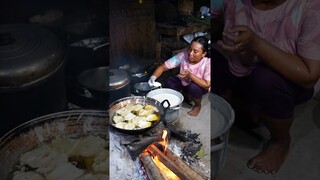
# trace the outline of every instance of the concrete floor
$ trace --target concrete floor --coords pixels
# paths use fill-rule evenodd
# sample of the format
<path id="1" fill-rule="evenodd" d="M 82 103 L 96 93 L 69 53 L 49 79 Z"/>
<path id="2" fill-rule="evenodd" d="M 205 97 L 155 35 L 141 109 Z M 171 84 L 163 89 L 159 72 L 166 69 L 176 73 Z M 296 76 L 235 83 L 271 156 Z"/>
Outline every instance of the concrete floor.
<path id="1" fill-rule="evenodd" d="M 229 143 L 227 147 L 227 154 L 224 166 L 218 175 L 218 180 L 320 180 L 320 101 L 319 96 L 303 104 L 297 106 L 295 110 L 295 117 L 293 125 L 291 129 L 292 141 L 291 148 L 286 160 L 279 172 L 275 175 L 266 175 L 257 173 L 250 169 L 246 165 L 248 160 L 259 152 L 262 145 L 262 141 L 234 126 L 230 130 Z M 261 128 L 256 132 L 265 136 L 264 137 L 268 136 L 266 129 Z"/>
<path id="2" fill-rule="evenodd" d="M 192 106 L 187 104 L 186 102 L 183 102 L 179 112 L 180 113 L 179 120 L 173 124 L 180 128 L 185 130 L 189 130 L 193 133 L 200 133 L 199 137 L 198 137 L 203 146 L 205 150 L 206 155 L 199 160 L 199 164 L 202 164 L 204 168 L 196 169 L 208 177 L 210 177 L 210 109 L 209 94 L 205 94 L 203 98 L 202 103 L 202 107 L 200 113 L 195 117 L 190 116 L 187 114 L 190 110 Z"/>

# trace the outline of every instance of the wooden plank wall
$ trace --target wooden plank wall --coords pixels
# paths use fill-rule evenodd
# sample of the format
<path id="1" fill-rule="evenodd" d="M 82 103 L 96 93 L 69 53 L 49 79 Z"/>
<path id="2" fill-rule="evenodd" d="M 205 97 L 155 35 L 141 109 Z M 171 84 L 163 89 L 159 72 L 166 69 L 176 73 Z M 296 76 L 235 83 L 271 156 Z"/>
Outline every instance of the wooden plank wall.
<path id="1" fill-rule="evenodd" d="M 155 5 L 154 0 L 117 0 L 113 1 L 110 1 L 110 44 L 111 42 L 110 51 L 110 65 L 117 65 L 121 64 L 121 60 L 125 57 L 133 57 L 136 62 L 154 61 L 156 56 L 156 36 L 155 13 Z"/>

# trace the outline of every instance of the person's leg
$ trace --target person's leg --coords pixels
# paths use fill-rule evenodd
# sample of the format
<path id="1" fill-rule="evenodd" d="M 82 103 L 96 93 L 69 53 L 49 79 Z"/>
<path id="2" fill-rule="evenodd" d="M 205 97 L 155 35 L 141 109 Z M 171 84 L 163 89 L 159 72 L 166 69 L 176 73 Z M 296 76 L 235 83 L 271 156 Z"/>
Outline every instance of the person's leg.
<path id="1" fill-rule="evenodd" d="M 269 173 L 275 174 L 280 168 L 285 160 L 287 153 L 288 153 L 291 140 L 290 133 L 290 129 L 293 122 L 293 114 L 294 108 L 297 103 L 305 102 L 312 97 L 313 91 L 312 89 L 308 90 L 304 89 L 293 84 L 285 79 L 280 75 L 269 68 L 262 65 L 256 68 L 252 74 L 250 81 L 252 84 L 251 88 L 249 92 L 250 96 L 250 101 L 254 110 L 258 111 L 259 117 L 270 132 L 271 138 L 267 146 L 258 154 L 248 161 L 248 167 L 253 169 L 258 172 Z"/>
<path id="2" fill-rule="evenodd" d="M 186 87 L 186 91 L 188 96 L 195 104 L 191 110 L 187 113 L 191 116 L 197 116 L 199 113 L 201 109 L 202 96 L 208 92 L 209 91 L 202 88 L 196 84 L 192 82 L 189 82 L 191 83 L 187 86 Z"/>
<path id="3" fill-rule="evenodd" d="M 184 87 L 183 86 L 180 79 L 179 78 L 175 76 L 170 76 L 172 77 L 169 77 L 165 80 L 164 85 L 165 88 L 169 88 L 180 92 L 182 91 Z"/>
<path id="4" fill-rule="evenodd" d="M 212 50 L 212 56 L 211 75 L 211 91 L 215 94 L 220 96 L 229 102 L 231 101 L 231 90 L 234 79 L 233 76 L 230 71 L 228 66 L 228 62 L 226 58 L 221 54 L 215 50 Z"/>
<path id="5" fill-rule="evenodd" d="M 248 105 L 247 94 L 248 96 L 248 77 L 237 77 L 230 72 L 228 63 L 227 59 L 217 51 L 213 51 L 212 54 L 213 59 L 212 63 L 211 78 L 212 80 L 211 85 L 212 83 L 211 91 L 215 94 L 220 96 L 226 100 L 233 108 L 235 112 L 235 122 L 234 124 L 238 127 L 242 129 L 249 130 L 255 127 L 259 124 L 258 120 L 256 118 L 252 118 L 250 108 Z"/>
<path id="6" fill-rule="evenodd" d="M 269 142 L 265 148 L 259 153 L 248 161 L 248 167 L 251 168 L 260 173 L 262 172 L 267 174 L 269 173 L 273 174 L 277 173 L 280 168 L 285 160 L 286 156 L 289 151 L 290 143 L 291 142 L 290 129 L 293 121 L 293 117 L 283 118 L 275 118 L 263 113 L 259 113 L 261 120 L 270 132 L 271 138 Z"/>

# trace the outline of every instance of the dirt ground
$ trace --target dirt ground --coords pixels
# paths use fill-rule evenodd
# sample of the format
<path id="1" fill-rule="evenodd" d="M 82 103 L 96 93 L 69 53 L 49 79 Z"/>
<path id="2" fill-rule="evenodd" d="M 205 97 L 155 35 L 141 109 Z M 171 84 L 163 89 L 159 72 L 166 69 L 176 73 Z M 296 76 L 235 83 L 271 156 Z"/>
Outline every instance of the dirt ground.
<path id="1" fill-rule="evenodd" d="M 211 106 L 209 100 L 209 94 L 206 94 L 203 98 L 201 112 L 195 117 L 190 116 L 186 113 L 193 107 L 185 102 L 183 102 L 182 106 L 179 111 L 180 115 L 178 120 L 172 124 L 178 127 L 185 130 L 190 130 L 192 134 L 193 133 L 197 133 L 201 134 L 198 137 L 203 146 L 205 151 L 205 155 L 201 158 L 199 160 L 199 164 L 202 164 L 204 168 L 202 168 L 206 171 L 201 173 L 203 173 L 208 177 L 210 177 L 210 144 L 211 140 L 210 125 L 210 110 Z"/>

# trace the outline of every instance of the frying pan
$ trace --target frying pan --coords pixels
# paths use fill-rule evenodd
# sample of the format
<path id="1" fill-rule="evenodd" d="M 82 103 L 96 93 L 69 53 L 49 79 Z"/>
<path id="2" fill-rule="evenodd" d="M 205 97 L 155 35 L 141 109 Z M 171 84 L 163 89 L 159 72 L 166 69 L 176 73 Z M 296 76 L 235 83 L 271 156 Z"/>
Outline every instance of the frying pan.
<path id="1" fill-rule="evenodd" d="M 165 118 L 164 118 L 166 110 L 170 105 L 169 101 L 167 100 L 160 102 L 154 99 L 148 97 L 140 96 L 130 96 L 132 97 L 128 97 L 122 98 L 110 104 L 109 113 L 109 120 L 110 126 L 120 132 L 122 132 L 128 134 L 141 134 L 158 125 L 161 121 L 165 121 Z M 116 127 L 114 122 L 113 122 L 112 118 L 116 111 L 117 110 L 129 104 L 133 104 L 131 105 L 138 104 L 147 105 L 151 105 L 155 107 L 159 110 L 160 115 L 160 119 L 156 122 L 152 122 L 151 126 L 146 128 L 136 129 L 131 130 L 123 129 Z M 165 109 L 164 104 L 166 103 L 168 104 L 166 108 Z"/>

